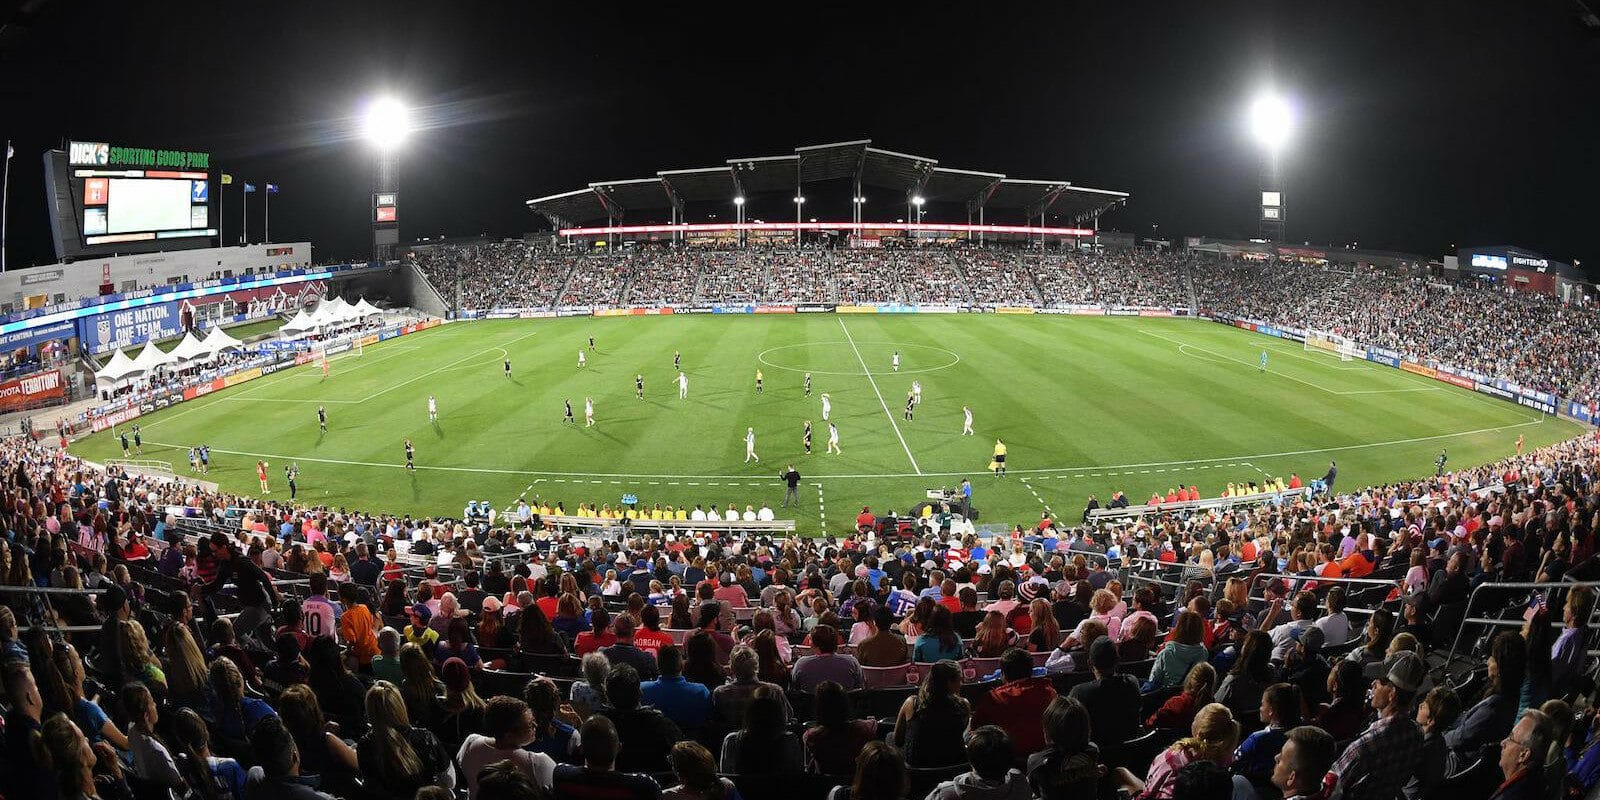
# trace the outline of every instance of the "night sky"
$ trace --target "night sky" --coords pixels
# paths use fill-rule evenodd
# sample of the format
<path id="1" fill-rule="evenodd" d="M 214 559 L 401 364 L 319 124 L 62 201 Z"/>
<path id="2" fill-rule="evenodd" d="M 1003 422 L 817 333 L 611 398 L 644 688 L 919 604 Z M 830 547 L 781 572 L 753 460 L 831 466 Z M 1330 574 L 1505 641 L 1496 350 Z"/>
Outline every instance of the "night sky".
<path id="1" fill-rule="evenodd" d="M 0 134 L 15 140 L 10 206 L 12 266 L 53 262 L 39 154 L 69 137 L 141 146 L 210 151 L 218 167 L 243 179 L 281 184 L 272 211 L 274 241 L 313 241 L 319 261 L 366 254 L 373 151 L 354 137 L 356 110 L 383 89 L 404 96 L 429 128 L 406 142 L 401 182 L 403 236 L 519 235 L 546 226 L 522 201 L 602 180 L 653 176 L 656 170 L 720 165 L 729 157 L 786 154 L 798 146 L 865 138 L 886 149 L 936 158 L 943 165 L 1129 191 L 1131 203 L 1103 220 L 1104 228 L 1162 235 L 1253 236 L 1259 153 L 1240 122 L 1251 95 L 1269 82 L 1297 100 L 1302 124 L 1286 157 L 1289 240 L 1404 250 L 1439 257 L 1453 244 L 1517 244 L 1598 273 L 1597 190 L 1600 185 L 1600 40 L 1578 22 L 1574 0 L 1289 3 L 1157 2 L 826 4 L 355 2 L 88 2 L 33 0 L 37 8 L 0 31 Z M 902 206 L 882 189 L 867 218 L 894 219 Z M 238 186 L 225 199 L 227 237 L 238 240 Z M 252 199 L 251 239 L 261 238 L 260 203 Z"/>

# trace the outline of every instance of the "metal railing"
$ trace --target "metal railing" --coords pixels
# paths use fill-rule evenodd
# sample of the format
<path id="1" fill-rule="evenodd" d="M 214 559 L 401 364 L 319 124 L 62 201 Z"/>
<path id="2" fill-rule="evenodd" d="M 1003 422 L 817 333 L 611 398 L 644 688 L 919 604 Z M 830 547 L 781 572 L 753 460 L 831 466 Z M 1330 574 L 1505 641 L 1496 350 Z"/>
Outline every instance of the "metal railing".
<path id="1" fill-rule="evenodd" d="M 1261 573 L 1251 577 L 1247 595 L 1249 600 L 1259 600 L 1265 602 L 1264 585 L 1266 580 L 1282 580 L 1290 582 L 1287 594 L 1292 595 L 1300 591 L 1304 584 L 1314 584 L 1319 587 L 1335 585 L 1356 586 L 1381 586 L 1393 589 L 1400 586 L 1402 579 L 1361 578 L 1334 578 L 1281 573 Z M 1371 608 L 1346 604 L 1342 610 L 1346 613 L 1355 613 L 1369 616 L 1390 601 L 1387 592 L 1384 599 Z"/>
<path id="2" fill-rule="evenodd" d="M 1547 596 L 1546 605 L 1549 606 L 1548 595 L 1555 591 L 1583 587 L 1600 590 L 1600 581 L 1563 581 L 1559 583 L 1549 582 L 1538 582 L 1482 583 L 1472 589 L 1469 595 L 1449 651 L 1449 660 L 1453 661 L 1458 650 L 1464 631 L 1469 624 L 1487 627 L 1521 628 L 1525 622 L 1520 618 L 1510 619 L 1472 616 L 1474 605 L 1485 590 L 1496 591 L 1543 591 Z M 1600 603 L 1592 610 L 1588 624 L 1588 638 L 1592 639 L 1596 621 L 1600 616 Z M 1564 622 L 1559 617 L 1550 621 L 1551 626 L 1557 628 L 1564 627 Z M 1586 650 L 1586 656 L 1600 655 L 1600 649 L 1590 648 Z"/>

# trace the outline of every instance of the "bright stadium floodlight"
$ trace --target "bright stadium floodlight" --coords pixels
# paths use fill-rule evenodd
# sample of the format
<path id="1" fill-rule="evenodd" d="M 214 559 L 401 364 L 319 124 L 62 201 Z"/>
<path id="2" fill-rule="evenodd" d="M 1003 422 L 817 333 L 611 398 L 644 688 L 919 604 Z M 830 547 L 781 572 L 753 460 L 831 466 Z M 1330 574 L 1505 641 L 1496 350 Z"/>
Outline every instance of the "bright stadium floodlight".
<path id="1" fill-rule="evenodd" d="M 920 195 L 915 195 L 917 196 L 913 196 L 912 201 L 913 205 L 920 207 L 923 206 L 925 202 L 925 198 Z"/>
<path id="2" fill-rule="evenodd" d="M 411 128 L 409 111 L 401 101 L 391 96 L 385 96 L 376 99 L 369 104 L 364 114 L 362 130 L 365 137 L 381 149 L 388 150 L 399 146 L 410 132 Z"/>
<path id="3" fill-rule="evenodd" d="M 1281 149 L 1287 141 L 1293 130 L 1295 122 L 1294 110 L 1283 97 L 1275 93 L 1268 92 L 1258 96 L 1252 103 L 1249 112 L 1249 123 L 1252 134 L 1261 145 L 1270 152 L 1275 153 Z"/>
<path id="4" fill-rule="evenodd" d="M 733 199 L 733 203 L 737 206 L 742 206 L 745 202 L 745 198 L 742 196 L 737 196 Z"/>

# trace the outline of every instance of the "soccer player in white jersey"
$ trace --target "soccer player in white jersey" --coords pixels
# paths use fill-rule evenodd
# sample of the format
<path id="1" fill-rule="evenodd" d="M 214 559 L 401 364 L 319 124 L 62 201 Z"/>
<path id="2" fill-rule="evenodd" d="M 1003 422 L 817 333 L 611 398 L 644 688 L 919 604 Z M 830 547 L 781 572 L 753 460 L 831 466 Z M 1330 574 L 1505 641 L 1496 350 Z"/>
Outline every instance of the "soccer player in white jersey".
<path id="1" fill-rule="evenodd" d="M 831 409 L 831 399 L 828 393 L 825 392 L 821 394 L 822 408 L 822 418 L 825 422 L 830 419 Z"/>
<path id="2" fill-rule="evenodd" d="M 680 372 L 677 379 L 679 396 L 680 400 L 687 398 L 688 388 L 688 381 L 685 373 Z"/>
<path id="3" fill-rule="evenodd" d="M 914 402 L 916 405 L 920 405 L 922 401 L 922 388 L 919 380 L 915 380 L 912 385 L 912 391 L 914 398 Z"/>
<path id="4" fill-rule="evenodd" d="M 892 356 L 892 367 L 893 371 L 898 372 L 900 368 L 900 354 L 895 350 Z"/>
<path id="5" fill-rule="evenodd" d="M 586 357 L 584 352 L 581 348 L 578 352 L 578 367 L 583 368 L 586 364 Z"/>
<path id="6" fill-rule="evenodd" d="M 839 446 L 839 436 L 837 428 L 833 423 L 829 422 L 829 437 L 826 452 L 830 454 L 841 454 L 842 452 Z"/>
<path id="7" fill-rule="evenodd" d="M 973 422 L 973 415 L 970 407 L 963 405 L 963 411 L 964 421 L 962 435 L 974 435 L 972 426 Z"/>
<path id="8" fill-rule="evenodd" d="M 427 401 L 428 413 L 430 422 L 436 422 L 438 414 L 437 411 L 437 405 L 435 397 L 430 394 Z"/>
<path id="9" fill-rule="evenodd" d="M 758 463 L 760 460 L 755 451 L 755 446 L 756 438 L 752 427 L 748 427 L 745 438 L 746 448 L 746 452 L 745 463 L 750 463 L 752 460 Z"/>
<path id="10" fill-rule="evenodd" d="M 586 396 L 584 402 L 585 416 L 586 420 L 585 427 L 590 427 L 594 426 L 594 409 L 592 397 Z"/>

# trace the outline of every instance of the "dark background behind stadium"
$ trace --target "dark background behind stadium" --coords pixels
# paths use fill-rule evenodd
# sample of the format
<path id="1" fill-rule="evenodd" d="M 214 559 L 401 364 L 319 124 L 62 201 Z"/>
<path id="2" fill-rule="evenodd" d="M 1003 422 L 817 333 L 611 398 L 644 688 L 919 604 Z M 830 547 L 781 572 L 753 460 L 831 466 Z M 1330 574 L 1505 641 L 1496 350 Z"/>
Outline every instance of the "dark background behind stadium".
<path id="1" fill-rule="evenodd" d="M 37 0 L 0 17 L 0 133 L 16 140 L 11 206 L 11 264 L 52 262 L 38 154 L 69 136 L 144 146 L 208 150 L 237 179 L 281 184 L 273 209 L 273 239 L 314 241 L 321 259 L 364 255 L 372 158 L 351 117 L 373 90 L 388 87 L 418 106 L 433 129 L 413 137 L 404 150 L 401 214 L 406 236 L 516 235 L 543 225 L 521 202 L 597 180 L 651 176 L 656 170 L 718 165 L 728 157 L 779 154 L 798 146 L 869 137 L 880 147 L 939 159 L 942 164 L 1130 191 L 1134 201 L 1104 226 L 1160 236 L 1253 234 L 1257 152 L 1239 124 L 1245 103 L 1266 74 L 1302 102 L 1303 126 L 1288 157 L 1289 239 L 1442 254 L 1449 245 L 1512 241 L 1595 271 L 1600 251 L 1594 232 L 1600 43 L 1579 21 L 1572 1 L 1289 4 L 1112 2 L 1037 4 L 701 4 L 85 2 Z M 227 242 L 238 241 L 238 186 L 225 199 Z M 904 207 L 880 190 L 868 218 L 893 219 Z M 838 207 L 807 204 L 807 215 L 848 218 L 848 192 L 837 192 Z M 251 203 L 252 240 L 261 237 L 259 194 Z"/>

